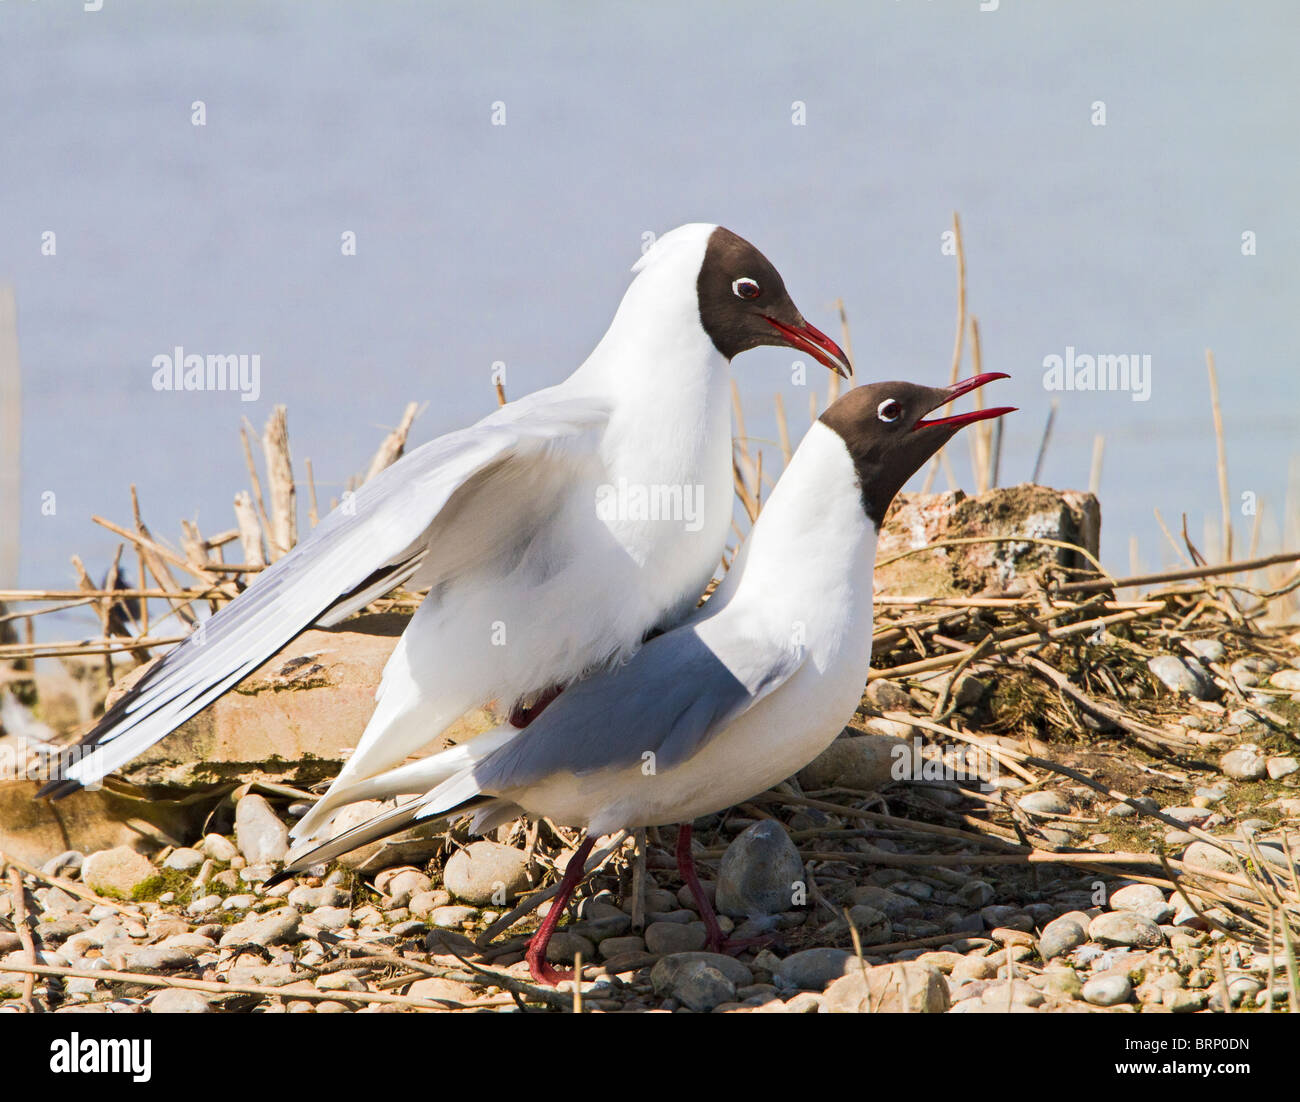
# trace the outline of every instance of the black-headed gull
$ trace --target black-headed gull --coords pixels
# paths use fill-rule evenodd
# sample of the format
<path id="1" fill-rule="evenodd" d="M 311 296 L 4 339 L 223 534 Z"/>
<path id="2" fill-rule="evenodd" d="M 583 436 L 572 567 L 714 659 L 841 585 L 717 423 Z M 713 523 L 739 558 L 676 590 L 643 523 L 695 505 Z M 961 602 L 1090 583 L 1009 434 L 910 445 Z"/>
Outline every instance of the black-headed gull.
<path id="1" fill-rule="evenodd" d="M 546 945 L 597 836 L 623 828 L 682 823 L 677 857 L 716 950 L 722 943 L 721 930 L 693 871 L 689 821 L 742 802 L 799 771 L 836 737 L 859 703 L 871 656 L 873 575 L 878 531 L 889 504 L 908 479 L 962 426 L 1013 411 L 1002 407 L 931 419 L 927 415 L 1004 373 L 985 373 L 943 389 L 896 381 L 860 386 L 834 402 L 805 436 L 721 586 L 708 601 L 674 629 L 648 642 L 625 664 L 573 683 L 523 731 L 506 724 L 454 748 L 370 781 L 371 795 L 424 794 L 292 859 L 278 879 L 419 822 L 473 812 L 472 830 L 483 831 L 523 813 L 587 831 L 587 837 L 567 866 L 560 891 L 526 955 L 534 978 L 551 984 L 562 978 L 546 961 Z"/>
<path id="2" fill-rule="evenodd" d="M 60 777 L 41 792 L 60 797 L 122 766 L 233 686 L 306 628 L 335 624 L 399 584 L 430 588 L 385 667 L 374 713 L 351 756 L 323 800 L 296 826 L 296 838 L 318 831 L 359 782 L 421 750 L 462 714 L 495 698 L 508 706 L 535 698 L 601 665 L 626 659 L 650 632 L 674 625 L 693 608 L 720 559 L 733 509 L 729 382 L 732 357 L 762 344 L 790 347 L 847 376 L 852 371 L 841 348 L 802 318 L 773 265 L 749 243 L 718 225 L 690 224 L 665 234 L 646 252 L 606 334 L 587 360 L 565 382 L 510 403 L 472 426 L 427 443 L 365 484 L 304 540 L 153 667 L 63 758 Z"/>

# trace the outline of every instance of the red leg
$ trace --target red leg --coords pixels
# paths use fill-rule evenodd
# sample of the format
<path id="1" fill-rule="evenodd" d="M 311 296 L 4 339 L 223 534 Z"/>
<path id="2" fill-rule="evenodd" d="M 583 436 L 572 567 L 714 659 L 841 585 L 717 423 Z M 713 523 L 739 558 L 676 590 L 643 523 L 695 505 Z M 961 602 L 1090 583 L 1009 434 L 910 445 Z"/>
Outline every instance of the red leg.
<path id="1" fill-rule="evenodd" d="M 676 855 L 679 871 L 697 905 L 697 909 L 706 927 L 707 933 L 706 948 L 712 952 L 734 953 L 756 945 L 769 943 L 771 939 L 767 937 L 735 940 L 726 939 L 718 921 L 715 910 L 708 900 L 697 875 L 691 849 L 693 830 L 692 823 L 681 823 L 678 828 Z"/>
<path id="2" fill-rule="evenodd" d="M 567 865 L 557 893 L 542 924 L 530 941 L 525 955 L 531 975 L 536 982 L 555 987 L 561 981 L 574 978 L 572 971 L 557 972 L 546 960 L 547 947 L 571 896 L 584 875 L 585 864 L 596 839 L 589 836 L 580 846 Z"/>

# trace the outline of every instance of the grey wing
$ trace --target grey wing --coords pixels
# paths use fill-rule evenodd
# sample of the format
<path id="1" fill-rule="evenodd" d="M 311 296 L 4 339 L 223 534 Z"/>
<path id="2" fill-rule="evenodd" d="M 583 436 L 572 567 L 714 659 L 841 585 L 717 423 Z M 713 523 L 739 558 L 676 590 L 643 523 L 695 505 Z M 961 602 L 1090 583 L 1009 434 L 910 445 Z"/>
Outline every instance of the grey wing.
<path id="1" fill-rule="evenodd" d="M 551 390 L 506 407 L 478 424 L 432 441 L 380 473 L 322 521 L 307 539 L 261 574 L 256 582 L 161 659 L 62 759 L 60 779 L 45 786 L 40 794 L 58 797 L 96 781 L 141 753 L 249 674 L 293 638 L 314 623 L 333 624 L 409 578 L 432 558 L 442 560 L 442 574 L 471 558 L 457 542 L 478 546 L 496 537 L 501 526 L 509 522 L 512 486 L 536 493 L 539 468 L 549 476 L 548 486 L 559 489 L 580 465 L 591 461 L 609 416 L 605 404 Z M 444 509 L 455 521 L 437 524 Z M 514 476 L 522 470 L 531 472 L 528 481 Z"/>
<path id="2" fill-rule="evenodd" d="M 497 795 L 559 773 L 582 776 L 603 770 L 640 764 L 645 753 L 653 752 L 658 770 L 671 769 L 693 756 L 707 741 L 785 681 L 802 665 L 803 652 L 742 642 L 736 649 L 745 651 L 743 662 L 725 663 L 691 626 L 686 625 L 648 642 L 628 663 L 571 685 L 520 736 L 487 757 L 472 770 L 478 790 Z"/>

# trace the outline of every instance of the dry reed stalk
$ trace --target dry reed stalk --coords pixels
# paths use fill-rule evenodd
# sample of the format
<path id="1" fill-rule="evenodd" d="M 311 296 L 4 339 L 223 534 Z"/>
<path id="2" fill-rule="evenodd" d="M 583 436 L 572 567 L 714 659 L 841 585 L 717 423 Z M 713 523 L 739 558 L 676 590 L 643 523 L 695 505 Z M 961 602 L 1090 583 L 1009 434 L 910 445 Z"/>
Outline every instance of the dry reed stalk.
<path id="1" fill-rule="evenodd" d="M 313 529 L 319 522 L 319 516 L 317 496 L 313 467 L 310 458 L 305 458 L 304 462 L 307 480 L 308 496 L 308 514 L 309 524 Z"/>
<path id="2" fill-rule="evenodd" d="M 420 403 L 410 401 L 405 408 L 397 426 L 391 430 L 381 443 L 372 460 L 363 481 L 368 481 L 402 457 L 411 426 L 421 410 Z"/>
<path id="3" fill-rule="evenodd" d="M 1044 428 L 1030 481 L 1034 484 L 1041 485 L 1040 479 L 1042 467 L 1054 424 L 1060 405 L 1059 399 L 1053 399 L 1050 406 L 1048 416 Z"/>
<path id="4" fill-rule="evenodd" d="M 1094 438 L 1088 485 L 1088 492 L 1095 496 L 1099 493 L 1102 474 L 1105 445 L 1105 434 L 1097 434 Z"/>
<path id="5" fill-rule="evenodd" d="M 1222 511 L 1223 537 L 1223 561 L 1231 561 L 1233 553 L 1233 539 L 1232 516 L 1227 469 L 1226 452 L 1218 383 L 1214 357 L 1212 350 L 1206 349 L 1206 360 L 1211 394 L 1213 418 L 1215 431 L 1217 468 Z"/>
<path id="6" fill-rule="evenodd" d="M 248 491 L 238 491 L 234 498 L 234 510 L 239 531 L 239 536 L 244 562 L 261 567 L 266 564 L 262 541 L 262 529 L 251 497 Z"/>
<path id="7" fill-rule="evenodd" d="M 950 381 L 950 385 L 956 383 L 959 377 L 966 326 L 966 273 L 965 256 L 959 216 L 954 210 L 953 217 L 953 229 L 957 267 L 957 311 Z M 931 493 L 943 449 L 932 459 L 922 486 L 922 493 Z"/>
<path id="8" fill-rule="evenodd" d="M 788 466 L 792 457 L 792 451 L 786 414 L 782 395 L 778 392 L 774 397 L 774 401 L 778 433 L 783 462 L 783 466 Z"/>
<path id="9" fill-rule="evenodd" d="M 272 562 L 288 553 L 297 542 L 296 489 L 292 469 L 288 438 L 286 406 L 276 405 L 268 420 L 263 437 L 263 443 L 271 508 L 270 547 Z"/>

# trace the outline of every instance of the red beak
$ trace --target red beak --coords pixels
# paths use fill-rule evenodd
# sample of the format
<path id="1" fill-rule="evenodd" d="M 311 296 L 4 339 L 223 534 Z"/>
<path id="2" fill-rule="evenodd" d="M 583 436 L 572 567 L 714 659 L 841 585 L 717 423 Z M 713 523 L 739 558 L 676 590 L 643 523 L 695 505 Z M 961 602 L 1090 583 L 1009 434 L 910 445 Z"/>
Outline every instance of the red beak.
<path id="1" fill-rule="evenodd" d="M 937 419 L 923 419 L 914 424 L 913 431 L 928 427 L 947 426 L 957 428 L 976 422 L 995 418 L 1011 412 L 1015 412 L 1017 407 L 995 407 Z M 998 372 L 985 372 L 944 389 L 945 398 L 932 408 L 939 409 L 960 397 L 994 380 L 1009 378 L 1009 374 Z"/>
<path id="2" fill-rule="evenodd" d="M 838 345 L 817 328 L 805 322 L 802 327 L 791 327 L 765 314 L 765 319 L 780 333 L 788 346 L 811 355 L 820 363 L 845 378 L 852 378 L 853 371 L 846 355 Z"/>

